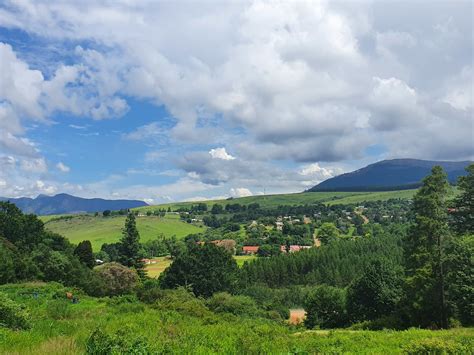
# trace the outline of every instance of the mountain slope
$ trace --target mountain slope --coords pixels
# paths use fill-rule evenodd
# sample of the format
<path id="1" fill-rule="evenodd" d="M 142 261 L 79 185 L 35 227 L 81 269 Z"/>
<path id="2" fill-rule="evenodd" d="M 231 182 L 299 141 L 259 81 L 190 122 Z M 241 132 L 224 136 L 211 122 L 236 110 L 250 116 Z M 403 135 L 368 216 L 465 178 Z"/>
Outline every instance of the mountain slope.
<path id="1" fill-rule="evenodd" d="M 355 171 L 337 176 L 322 182 L 307 191 L 311 192 L 324 191 L 384 191 L 416 188 L 421 185 L 421 180 L 430 173 L 431 168 L 435 165 L 441 165 L 446 172 L 451 183 L 455 183 L 458 177 L 465 174 L 465 167 L 473 162 L 465 161 L 459 162 L 431 161 L 411 159 L 396 159 L 381 161 Z"/>
<path id="2" fill-rule="evenodd" d="M 107 200 L 98 198 L 88 199 L 65 194 L 60 194 L 53 196 L 40 195 L 34 199 L 22 197 L 23 198 L 0 198 L 0 200 L 9 201 L 17 205 L 24 213 L 34 213 L 40 215 L 61 214 L 87 212 L 97 212 L 107 210 L 113 210 L 126 209 L 147 206 L 145 202 L 137 200 Z"/>

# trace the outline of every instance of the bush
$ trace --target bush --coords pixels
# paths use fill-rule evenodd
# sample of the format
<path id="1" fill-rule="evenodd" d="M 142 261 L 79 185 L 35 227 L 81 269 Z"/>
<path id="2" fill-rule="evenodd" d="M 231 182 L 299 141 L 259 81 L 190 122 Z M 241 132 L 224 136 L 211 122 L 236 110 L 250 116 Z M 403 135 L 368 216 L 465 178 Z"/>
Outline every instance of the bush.
<path id="1" fill-rule="evenodd" d="M 95 267 L 94 271 L 98 277 L 99 287 L 93 292 L 100 296 L 115 296 L 132 293 L 135 288 L 137 287 L 139 279 L 137 272 L 122 265 L 116 262 L 112 262 Z"/>
<path id="2" fill-rule="evenodd" d="M 403 351 L 405 354 L 422 355 L 429 355 L 462 354 L 470 354 L 472 350 L 468 347 L 462 344 L 447 340 L 439 339 L 434 339 L 430 338 L 428 339 L 418 340 L 414 341 L 403 347 Z"/>
<path id="3" fill-rule="evenodd" d="M 262 315 L 262 310 L 259 309 L 253 299 L 247 296 L 234 296 L 224 292 L 214 294 L 206 303 L 209 309 L 217 313 L 231 313 L 235 315 L 242 316 L 258 317 Z"/>
<path id="4" fill-rule="evenodd" d="M 56 320 L 65 319 L 71 318 L 70 317 L 72 313 L 71 305 L 70 301 L 69 301 L 65 299 L 55 299 L 48 301 L 48 302 L 46 306 L 46 311 L 49 317 L 50 317 Z"/>
<path id="5" fill-rule="evenodd" d="M 206 306 L 203 300 L 195 297 L 192 293 L 181 287 L 175 290 L 161 290 L 161 293 L 154 305 L 154 307 L 164 311 L 172 310 L 177 312 L 196 317 L 205 317 L 212 316 L 212 314 Z"/>
<path id="6" fill-rule="evenodd" d="M 307 316 L 305 320 L 305 326 L 308 328 L 313 328 L 317 326 L 324 328 L 334 328 L 346 326 L 347 318 L 345 304 L 345 290 L 334 287 L 324 285 L 317 288 L 307 301 L 304 307 L 307 313 Z"/>
<path id="7" fill-rule="evenodd" d="M 86 343 L 86 354 L 100 355 L 117 354 L 150 354 L 149 344 L 142 338 L 133 336 L 133 337 L 125 330 L 119 331 L 113 335 L 108 334 L 99 329 L 95 329 L 90 335 Z"/>
<path id="8" fill-rule="evenodd" d="M 19 305 L 6 296 L 4 293 L 0 293 L 0 327 L 5 327 L 13 329 L 28 329 L 31 327 L 29 314 L 23 306 Z"/>

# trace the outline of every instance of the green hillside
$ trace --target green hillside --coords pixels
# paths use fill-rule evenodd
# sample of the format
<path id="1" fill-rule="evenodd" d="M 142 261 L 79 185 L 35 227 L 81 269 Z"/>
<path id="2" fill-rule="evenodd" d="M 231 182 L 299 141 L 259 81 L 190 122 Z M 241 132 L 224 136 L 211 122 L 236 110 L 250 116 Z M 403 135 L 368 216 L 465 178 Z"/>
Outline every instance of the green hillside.
<path id="1" fill-rule="evenodd" d="M 125 216 L 106 217 L 87 215 L 76 215 L 78 216 L 58 217 L 57 215 L 55 219 L 40 217 L 45 223 L 46 229 L 60 234 L 68 238 L 71 242 L 76 244 L 83 240 L 90 240 L 93 246 L 94 250 L 99 251 L 101 244 L 118 242 L 121 236 L 121 230 L 125 221 Z M 189 234 L 196 233 L 203 231 L 203 227 L 198 226 L 182 222 L 177 215 L 167 215 L 165 218 L 152 216 L 140 217 L 137 218 L 137 225 L 142 241 L 154 239 L 161 234 L 169 238 L 174 235 L 178 238 L 183 238 Z"/>
<path id="2" fill-rule="evenodd" d="M 236 203 L 247 205 L 254 203 L 258 203 L 262 207 L 275 207 L 279 205 L 300 205 L 317 203 L 334 204 L 338 204 L 361 203 L 365 201 L 386 200 L 394 198 L 410 199 L 417 190 L 400 190 L 398 191 L 374 192 L 310 192 L 287 194 L 280 194 L 260 196 L 254 196 L 222 200 L 202 201 L 210 207 L 217 203 L 224 205 Z M 179 208 L 186 208 L 199 202 L 180 202 L 135 208 L 141 211 L 153 210 L 162 208 L 175 210 Z"/>

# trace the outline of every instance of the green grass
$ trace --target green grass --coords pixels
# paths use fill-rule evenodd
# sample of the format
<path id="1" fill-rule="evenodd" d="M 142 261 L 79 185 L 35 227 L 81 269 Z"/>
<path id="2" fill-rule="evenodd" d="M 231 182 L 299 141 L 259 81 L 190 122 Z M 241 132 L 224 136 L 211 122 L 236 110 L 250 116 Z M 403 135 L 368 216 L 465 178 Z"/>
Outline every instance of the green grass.
<path id="1" fill-rule="evenodd" d="M 89 215 L 77 215 L 70 218 L 50 219 L 45 225 L 46 229 L 60 234 L 68 238 L 71 242 L 76 244 L 81 241 L 86 240 L 90 240 L 95 251 L 99 250 L 102 244 L 118 242 L 121 237 L 121 230 L 124 225 L 126 216 L 108 217 L 96 217 Z M 151 216 L 141 217 L 137 217 L 137 227 L 140 233 L 141 241 L 153 240 L 161 234 L 169 238 L 174 235 L 178 238 L 183 238 L 189 234 L 202 232 L 205 228 L 180 221 L 178 215 L 168 215 L 164 218 Z"/>
<path id="2" fill-rule="evenodd" d="M 124 331 L 123 341 L 141 340 L 149 345 L 149 350 L 153 353 L 229 354 L 254 353 L 320 353 L 343 354 L 400 354 L 407 350 L 417 353 L 422 349 L 427 353 L 445 354 L 447 349 L 453 354 L 468 354 L 474 346 L 474 328 L 461 328 L 439 331 L 412 329 L 404 331 L 378 331 L 324 330 L 306 331 L 302 328 L 285 325 L 285 322 L 259 318 L 240 317 L 221 313 L 214 313 L 193 303 L 170 305 L 166 308 L 138 303 L 120 303 L 81 295 L 79 304 L 66 303 L 68 309 L 59 320 L 56 312 L 51 312 L 58 301 L 53 298 L 53 294 L 65 295 L 62 286 L 51 284 L 0 285 L 0 292 L 4 292 L 17 302 L 25 305 L 32 317 L 32 328 L 28 330 L 11 330 L 0 327 L 0 354 L 84 354 L 88 337 L 97 328 L 108 334 L 114 334 L 119 330 Z M 38 292 L 38 299 L 32 296 L 33 292 Z"/>
<path id="3" fill-rule="evenodd" d="M 361 203 L 365 201 L 386 200 L 396 198 L 408 199 L 412 198 L 416 190 L 402 190 L 398 191 L 374 192 L 311 192 L 287 194 L 280 194 L 261 196 L 254 196 L 231 199 L 232 200 L 223 200 L 201 201 L 209 206 L 208 208 L 217 203 L 224 205 L 235 203 L 246 205 L 253 203 L 258 203 L 262 207 L 276 207 L 280 205 L 299 205 L 319 203 L 332 204 L 344 204 Z M 171 203 L 153 206 L 140 207 L 136 209 L 143 211 L 160 209 L 169 207 L 173 210 L 181 208 L 187 208 L 199 202 L 181 202 L 179 203 Z"/>
<path id="4" fill-rule="evenodd" d="M 234 256 L 234 258 L 236 261 L 238 266 L 241 267 L 243 266 L 245 262 L 249 262 L 253 260 L 258 256 L 255 255 L 237 255 L 239 256 Z"/>

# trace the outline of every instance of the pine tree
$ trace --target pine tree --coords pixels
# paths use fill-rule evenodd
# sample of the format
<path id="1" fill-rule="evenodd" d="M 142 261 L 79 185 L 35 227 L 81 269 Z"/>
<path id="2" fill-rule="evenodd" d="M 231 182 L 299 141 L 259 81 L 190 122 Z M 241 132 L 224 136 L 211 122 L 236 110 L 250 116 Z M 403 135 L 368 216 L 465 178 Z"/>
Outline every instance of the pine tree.
<path id="1" fill-rule="evenodd" d="M 466 169 L 468 175 L 459 178 L 458 187 L 461 191 L 461 193 L 455 201 L 455 211 L 453 214 L 453 227 L 456 232 L 460 234 L 470 233 L 474 233 L 474 164 L 470 164 Z"/>
<path id="2" fill-rule="evenodd" d="M 89 268 L 93 268 L 95 265 L 95 258 L 92 250 L 92 246 L 90 241 L 89 240 L 85 240 L 85 241 L 80 242 L 74 251 L 74 255 L 76 255 L 82 263 L 89 267 Z"/>
<path id="3" fill-rule="evenodd" d="M 439 165 L 432 168 L 432 173 L 423 180 L 423 184 L 414 197 L 414 206 L 415 222 L 408 234 L 404 244 L 408 308 L 414 324 L 421 326 L 434 326 L 447 329 L 447 310 L 445 296 L 445 288 L 443 262 L 444 242 L 448 235 L 446 199 L 449 186 L 447 180 L 446 174 Z"/>
<path id="4" fill-rule="evenodd" d="M 126 219 L 124 229 L 123 227 L 122 233 L 123 233 L 121 241 L 121 253 L 120 260 L 123 265 L 134 268 L 136 269 L 140 276 L 144 276 L 144 265 L 141 259 L 140 248 L 140 236 L 136 226 L 135 214 L 129 213 Z"/>

